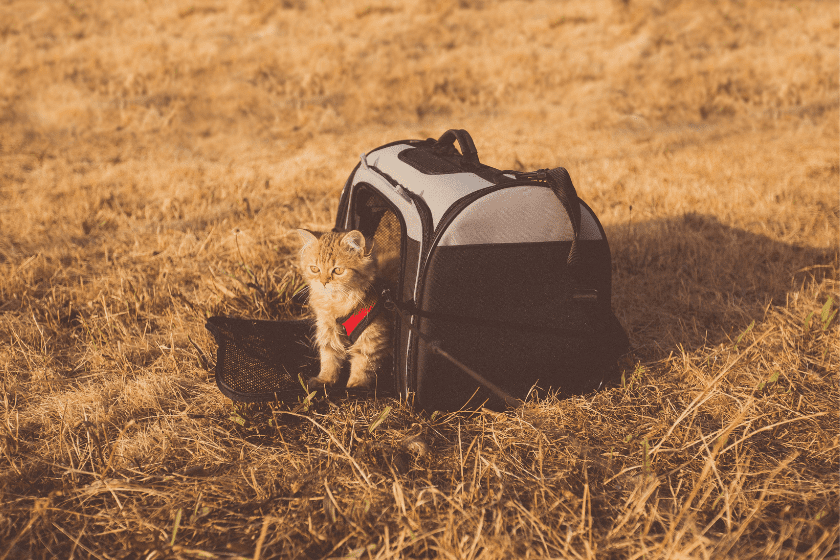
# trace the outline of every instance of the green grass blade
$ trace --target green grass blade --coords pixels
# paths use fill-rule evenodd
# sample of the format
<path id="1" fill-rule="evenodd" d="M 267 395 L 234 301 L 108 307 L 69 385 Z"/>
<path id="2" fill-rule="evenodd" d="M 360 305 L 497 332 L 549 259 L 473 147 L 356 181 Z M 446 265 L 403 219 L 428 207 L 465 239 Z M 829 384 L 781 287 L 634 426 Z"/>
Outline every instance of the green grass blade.
<path id="1" fill-rule="evenodd" d="M 834 310 L 823 323 L 823 331 L 827 330 L 832 321 L 836 315 L 838 310 Z"/>
<path id="2" fill-rule="evenodd" d="M 735 343 L 734 346 L 737 350 L 737 348 L 741 341 L 744 337 L 747 334 L 752 330 L 755 325 L 755 320 L 753 320 L 747 328 L 740 334 Z"/>
<path id="3" fill-rule="evenodd" d="M 179 508 L 176 514 L 171 540 L 170 542 L 170 546 L 174 546 L 182 515 L 183 509 Z"/>
<path id="4" fill-rule="evenodd" d="M 831 310 L 834 301 L 833 297 L 829 297 L 822 309 L 821 314 L 821 320 L 825 325 L 829 318 L 829 314 Z"/>
<path id="5" fill-rule="evenodd" d="M 374 430 L 387 418 L 390 413 L 392 406 L 386 406 L 386 407 L 379 416 L 375 422 L 371 425 L 369 429 L 369 433 L 373 433 Z"/>

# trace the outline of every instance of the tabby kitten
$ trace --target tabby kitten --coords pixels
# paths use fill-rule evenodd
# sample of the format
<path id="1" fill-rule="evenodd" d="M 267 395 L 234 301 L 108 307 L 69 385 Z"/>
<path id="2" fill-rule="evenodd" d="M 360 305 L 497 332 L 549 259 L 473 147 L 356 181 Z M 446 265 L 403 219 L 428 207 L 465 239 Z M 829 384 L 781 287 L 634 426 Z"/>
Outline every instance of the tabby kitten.
<path id="1" fill-rule="evenodd" d="M 309 287 L 309 303 L 316 319 L 316 343 L 320 352 L 320 374 L 309 381 L 309 388 L 334 384 L 338 379 L 342 364 L 350 359 L 350 374 L 347 384 L 348 388 L 372 387 L 375 383 L 375 372 L 390 356 L 392 317 L 383 308 L 352 345 L 338 320 L 347 317 L 362 308 L 366 308 L 376 303 L 380 290 L 384 287 L 377 274 L 381 263 L 374 253 L 375 244 L 358 231 L 317 233 L 298 229 L 303 245 L 300 254 L 300 268 Z"/>

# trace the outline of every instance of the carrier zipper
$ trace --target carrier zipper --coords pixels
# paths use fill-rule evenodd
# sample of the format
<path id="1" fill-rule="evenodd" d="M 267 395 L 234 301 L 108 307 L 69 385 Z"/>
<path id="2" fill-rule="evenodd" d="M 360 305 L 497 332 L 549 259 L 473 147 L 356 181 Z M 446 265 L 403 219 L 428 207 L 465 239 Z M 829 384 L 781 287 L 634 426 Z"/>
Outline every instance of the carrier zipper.
<path id="1" fill-rule="evenodd" d="M 388 174 L 375 166 L 368 166 L 365 158 L 365 154 L 362 154 L 362 161 L 364 161 L 365 167 L 369 170 L 375 171 L 377 173 L 387 181 L 397 193 L 399 195 L 405 200 L 410 203 L 414 201 L 412 199 L 409 195 L 410 191 L 406 189 Z"/>

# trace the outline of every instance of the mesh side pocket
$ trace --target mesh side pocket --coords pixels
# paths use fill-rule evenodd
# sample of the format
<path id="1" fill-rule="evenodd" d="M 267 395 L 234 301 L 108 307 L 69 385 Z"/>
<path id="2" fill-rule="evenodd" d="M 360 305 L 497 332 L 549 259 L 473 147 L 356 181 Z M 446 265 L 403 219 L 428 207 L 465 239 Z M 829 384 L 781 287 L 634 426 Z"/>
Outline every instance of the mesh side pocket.
<path id="1" fill-rule="evenodd" d="M 312 343 L 314 332 L 314 322 L 307 320 L 269 321 L 213 316 L 207 320 L 206 327 L 216 339 L 218 347 L 216 369 L 216 382 L 221 392 L 232 400 L 248 402 L 275 401 L 295 402 L 299 396 L 306 396 L 297 377 L 300 373 L 304 379 L 318 375 L 320 361 Z"/>

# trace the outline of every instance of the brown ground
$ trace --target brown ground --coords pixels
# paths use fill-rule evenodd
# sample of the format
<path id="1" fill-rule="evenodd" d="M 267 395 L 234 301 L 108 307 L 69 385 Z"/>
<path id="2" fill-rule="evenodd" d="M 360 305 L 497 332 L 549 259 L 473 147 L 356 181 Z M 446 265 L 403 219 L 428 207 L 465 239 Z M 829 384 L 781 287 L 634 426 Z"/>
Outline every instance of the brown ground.
<path id="1" fill-rule="evenodd" d="M 0 364 L 3 380 L 0 456 L 0 558 L 155 558 L 300 557 L 823 558 L 836 556 L 839 542 L 838 331 L 838 84 L 840 15 L 833 1 L 429 1 L 59 1 L 7 0 L 0 5 Z M 295 227 L 330 227 L 339 191 L 360 153 L 393 139 L 435 137 L 450 127 L 470 130 L 483 161 L 502 169 L 565 166 L 605 226 L 614 254 L 614 307 L 634 343 L 622 387 L 566 400 L 542 399 L 503 414 L 424 416 L 395 401 L 357 402 L 277 418 L 279 434 L 258 411 L 241 426 L 188 340 L 212 350 L 203 317 L 221 312 L 273 319 L 288 300 Z M 402 452 L 396 443 L 416 433 L 430 444 L 425 456 Z M 244 284 L 255 279 L 266 296 Z"/>

